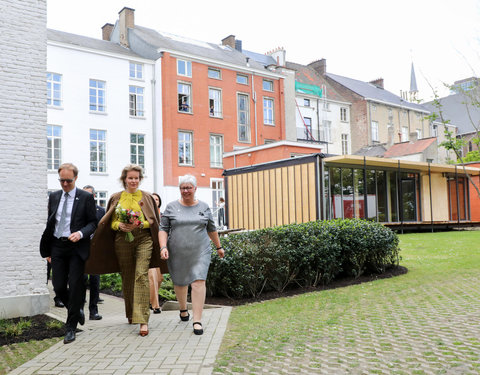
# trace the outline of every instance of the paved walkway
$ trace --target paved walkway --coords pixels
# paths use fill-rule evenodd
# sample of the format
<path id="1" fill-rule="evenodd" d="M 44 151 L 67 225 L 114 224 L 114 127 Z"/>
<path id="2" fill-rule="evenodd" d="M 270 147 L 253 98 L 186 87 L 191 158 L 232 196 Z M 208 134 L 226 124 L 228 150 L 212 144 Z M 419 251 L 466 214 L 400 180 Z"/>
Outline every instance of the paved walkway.
<path id="1" fill-rule="evenodd" d="M 202 322 L 204 327 L 204 333 L 201 337 L 193 334 L 192 320 L 185 322 L 180 321 L 176 303 L 166 302 L 162 314 L 151 314 L 149 325 L 149 335 L 143 338 L 138 335 L 139 325 L 129 325 L 125 316 L 123 299 L 116 297 L 102 294 L 103 304 L 99 304 L 99 312 L 103 317 L 102 321 L 88 321 L 88 308 L 85 326 L 78 326 L 83 331 L 77 333 L 75 342 L 65 345 L 62 340 L 35 358 L 9 373 L 13 375 L 20 374 L 116 374 L 211 374 L 217 353 L 223 337 L 231 310 L 231 307 L 211 307 L 204 310 Z M 52 298 L 50 315 L 64 322 L 66 318 L 66 309 L 54 307 Z"/>

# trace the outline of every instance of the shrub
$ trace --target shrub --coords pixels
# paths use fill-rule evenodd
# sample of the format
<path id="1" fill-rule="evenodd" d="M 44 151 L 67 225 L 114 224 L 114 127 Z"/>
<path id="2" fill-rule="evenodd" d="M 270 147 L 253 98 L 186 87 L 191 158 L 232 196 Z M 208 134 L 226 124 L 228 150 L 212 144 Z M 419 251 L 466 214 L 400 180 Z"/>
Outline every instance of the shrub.
<path id="1" fill-rule="evenodd" d="M 327 284 L 341 273 L 358 277 L 365 272 L 384 272 L 387 267 L 398 265 L 398 237 L 394 232 L 378 223 L 359 219 L 342 220 L 338 219 L 329 221 L 318 221 L 299 224 L 293 224 L 229 235 L 220 239 L 227 255 L 221 260 L 212 247 L 212 259 L 207 280 L 207 293 L 212 296 L 226 296 L 232 298 L 258 297 L 263 291 L 282 291 L 287 288 L 316 286 L 320 283 Z"/>

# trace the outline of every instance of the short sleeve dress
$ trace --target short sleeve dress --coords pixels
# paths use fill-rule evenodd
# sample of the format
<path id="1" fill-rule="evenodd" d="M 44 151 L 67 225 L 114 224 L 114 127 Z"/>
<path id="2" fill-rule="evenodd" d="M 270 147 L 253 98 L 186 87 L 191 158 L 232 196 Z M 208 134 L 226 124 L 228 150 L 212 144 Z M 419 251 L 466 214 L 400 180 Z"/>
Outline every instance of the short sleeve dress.
<path id="1" fill-rule="evenodd" d="M 178 201 L 172 201 L 166 207 L 161 218 L 160 230 L 169 233 L 167 245 L 169 252 L 168 267 L 173 283 L 179 286 L 185 286 L 190 284 L 196 280 L 206 280 L 211 258 L 211 246 L 208 232 L 216 231 L 216 227 L 209 207 L 205 202 L 199 201 L 195 206 L 184 206 Z"/>

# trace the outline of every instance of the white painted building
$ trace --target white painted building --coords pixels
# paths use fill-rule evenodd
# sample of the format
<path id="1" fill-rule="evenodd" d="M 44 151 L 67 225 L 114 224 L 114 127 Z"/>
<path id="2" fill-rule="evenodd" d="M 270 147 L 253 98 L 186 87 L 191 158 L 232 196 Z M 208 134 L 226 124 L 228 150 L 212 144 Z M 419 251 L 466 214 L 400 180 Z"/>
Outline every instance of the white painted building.
<path id="1" fill-rule="evenodd" d="M 53 191 L 59 189 L 57 169 L 62 162 L 71 162 L 79 168 L 78 188 L 88 184 L 94 186 L 97 192 L 97 200 L 103 205 L 112 193 L 123 190 L 119 177 L 123 168 L 129 163 L 140 164 L 145 168 L 145 178 L 141 186 L 144 190 L 153 192 L 163 185 L 162 179 L 161 124 L 156 119 L 161 119 L 161 113 L 157 113 L 161 105 L 160 65 L 151 60 L 140 57 L 131 51 L 115 43 L 48 29 L 47 60 L 47 98 L 48 190 Z"/>
<path id="2" fill-rule="evenodd" d="M 0 319 L 41 314 L 49 310 L 49 295 L 46 283 L 46 261 L 39 255 L 39 241 L 47 220 L 46 202 L 47 184 L 45 170 L 46 160 L 45 125 L 47 116 L 45 103 L 46 33 L 46 2 L 34 0 L 12 0 L 7 3 L 3 0 L 0 27 L 1 38 L 0 43 L 0 82 L 2 89 L 0 93 L 0 204 L 2 215 L 2 225 L 0 239 Z"/>

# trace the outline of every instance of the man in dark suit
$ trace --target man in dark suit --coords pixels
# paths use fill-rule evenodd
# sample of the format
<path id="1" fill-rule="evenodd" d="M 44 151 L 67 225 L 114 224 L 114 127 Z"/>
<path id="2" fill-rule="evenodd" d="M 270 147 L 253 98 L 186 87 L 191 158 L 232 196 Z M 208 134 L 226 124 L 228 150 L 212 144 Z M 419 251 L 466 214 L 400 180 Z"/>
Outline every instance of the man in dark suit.
<path id="1" fill-rule="evenodd" d="M 74 341 L 77 324 L 84 325 L 85 319 L 83 311 L 84 287 L 84 273 L 85 263 L 89 255 L 90 239 L 96 228 L 96 211 L 95 202 L 92 194 L 76 188 L 75 183 L 78 176 L 78 168 L 70 163 L 64 163 L 58 168 L 59 179 L 62 189 L 49 195 L 47 224 L 40 243 L 40 254 L 52 263 L 52 283 L 56 294 L 68 309 L 68 315 L 66 323 L 66 334 L 64 340 L 65 344 Z"/>
<path id="2" fill-rule="evenodd" d="M 99 293 L 100 277 L 99 275 L 85 274 L 84 278 L 85 286 L 89 285 L 90 292 L 89 307 L 89 320 L 101 320 L 102 316 L 98 312 Z M 96 212 L 97 224 L 105 214 L 105 209 L 97 204 L 96 206 Z M 83 190 L 88 192 L 95 197 L 95 191 L 94 187 L 90 185 L 83 186 Z"/>

